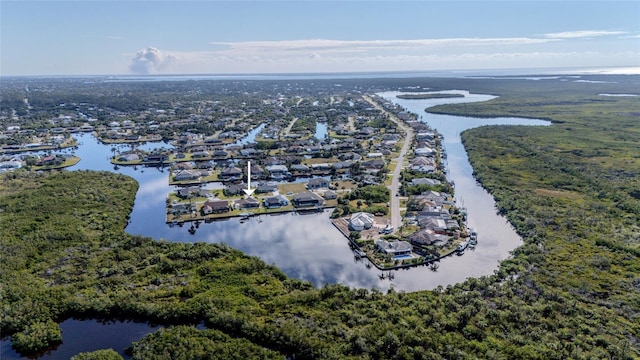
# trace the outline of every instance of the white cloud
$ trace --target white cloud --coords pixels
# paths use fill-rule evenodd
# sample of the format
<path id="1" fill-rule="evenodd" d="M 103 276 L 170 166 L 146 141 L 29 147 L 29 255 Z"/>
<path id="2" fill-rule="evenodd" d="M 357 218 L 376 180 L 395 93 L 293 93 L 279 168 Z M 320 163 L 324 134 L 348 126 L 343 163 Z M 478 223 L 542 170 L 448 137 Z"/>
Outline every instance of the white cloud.
<path id="1" fill-rule="evenodd" d="M 163 70 L 172 62 L 177 59 L 171 54 L 165 56 L 159 49 L 152 47 L 148 47 L 137 52 L 130 62 L 129 69 L 133 72 L 139 74 L 152 74 Z"/>
<path id="2" fill-rule="evenodd" d="M 621 35 L 627 33 L 623 31 L 597 30 L 582 30 L 580 31 L 572 31 L 564 32 L 550 33 L 544 34 L 544 37 L 551 39 L 565 39 L 586 38 L 590 38 L 603 36 L 616 35 Z"/>
<path id="3" fill-rule="evenodd" d="M 585 39 L 589 37 L 626 34 L 620 31 L 587 30 L 581 31 L 550 33 L 533 37 L 459 38 L 396 40 L 340 40 L 318 39 L 270 41 L 211 42 L 211 51 L 172 51 L 170 55 L 165 55 L 158 49 L 150 47 L 140 51 L 134 56 L 130 65 L 131 70 L 138 73 L 256 73 L 303 72 L 368 71 L 420 70 L 425 69 L 485 69 L 489 68 L 599 66 L 627 66 L 637 63 L 633 55 L 616 57 L 600 47 L 596 48 L 567 46 L 572 39 Z M 559 44 L 564 41 L 562 49 L 545 45 Z"/>
<path id="4" fill-rule="evenodd" d="M 525 45 L 547 43 L 556 40 L 547 38 L 509 37 L 505 38 L 455 38 L 433 39 L 397 40 L 339 40 L 319 39 L 272 41 L 217 42 L 211 42 L 212 45 L 222 46 L 222 50 L 217 50 L 221 53 L 241 54 L 264 53 L 289 53 L 306 52 L 310 53 L 327 52 L 348 52 L 424 50 L 428 48 L 486 46 Z"/>

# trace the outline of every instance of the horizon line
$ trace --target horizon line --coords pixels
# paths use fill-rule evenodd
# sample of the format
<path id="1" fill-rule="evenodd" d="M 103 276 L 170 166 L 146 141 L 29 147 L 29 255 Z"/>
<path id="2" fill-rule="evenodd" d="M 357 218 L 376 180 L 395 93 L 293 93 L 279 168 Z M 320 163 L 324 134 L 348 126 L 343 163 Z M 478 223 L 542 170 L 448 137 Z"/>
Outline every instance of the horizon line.
<path id="1" fill-rule="evenodd" d="M 23 77 L 42 78 L 53 77 L 57 78 L 72 77 L 78 78 L 85 77 L 115 77 L 117 78 L 122 77 L 126 78 L 137 77 L 143 78 L 162 77 L 193 77 L 198 76 L 221 77 L 238 77 L 261 76 L 269 77 L 286 76 L 312 76 L 335 75 L 364 75 L 387 74 L 413 74 L 420 73 L 433 75 L 438 74 L 455 75 L 464 73 L 467 77 L 471 73 L 482 73 L 486 76 L 493 72 L 500 72 L 504 74 L 497 74 L 494 76 L 506 76 L 504 72 L 510 72 L 514 75 L 564 75 L 640 75 L 640 66 L 634 65 L 626 66 L 612 66 L 566 67 L 517 68 L 468 69 L 432 70 L 390 70 L 368 71 L 337 71 L 315 72 L 270 72 L 244 73 L 240 72 L 228 73 L 161 73 L 139 74 L 132 73 L 110 74 L 12 74 L 8 75 L 0 74 L 0 78 L 14 78 Z M 631 70 L 628 72 L 620 72 L 608 73 L 605 71 L 616 70 L 626 70 Z"/>

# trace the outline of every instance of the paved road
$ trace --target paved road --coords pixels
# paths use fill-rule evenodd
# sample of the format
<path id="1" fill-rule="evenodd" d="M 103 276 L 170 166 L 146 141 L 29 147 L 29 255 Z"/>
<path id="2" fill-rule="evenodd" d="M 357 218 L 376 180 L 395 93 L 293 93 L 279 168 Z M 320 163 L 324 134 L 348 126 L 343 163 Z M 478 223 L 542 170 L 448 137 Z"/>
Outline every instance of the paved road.
<path id="1" fill-rule="evenodd" d="M 404 131 L 405 135 L 402 148 L 399 155 L 396 159 L 396 166 L 393 172 L 391 185 L 388 186 L 391 194 L 390 209 L 391 226 L 393 227 L 395 233 L 402 224 L 402 218 L 400 212 L 400 197 L 396 196 L 399 190 L 400 177 L 400 173 L 404 166 L 404 160 L 414 136 L 413 129 L 407 126 L 393 114 L 387 111 L 367 95 L 362 97 L 373 106 L 389 116 L 389 119 L 396 123 L 401 130 Z"/>

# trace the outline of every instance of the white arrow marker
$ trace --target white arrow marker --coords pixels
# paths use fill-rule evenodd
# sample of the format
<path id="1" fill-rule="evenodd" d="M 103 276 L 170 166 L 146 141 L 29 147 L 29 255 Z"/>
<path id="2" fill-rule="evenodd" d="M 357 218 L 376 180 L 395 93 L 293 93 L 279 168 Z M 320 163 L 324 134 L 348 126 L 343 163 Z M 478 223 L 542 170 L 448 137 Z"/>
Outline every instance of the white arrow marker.
<path id="1" fill-rule="evenodd" d="M 251 196 L 255 190 L 251 188 L 251 164 L 249 160 L 248 163 L 248 168 L 247 175 L 248 173 L 247 180 L 247 189 L 243 189 L 243 190 L 247 196 L 247 197 L 251 197 Z"/>

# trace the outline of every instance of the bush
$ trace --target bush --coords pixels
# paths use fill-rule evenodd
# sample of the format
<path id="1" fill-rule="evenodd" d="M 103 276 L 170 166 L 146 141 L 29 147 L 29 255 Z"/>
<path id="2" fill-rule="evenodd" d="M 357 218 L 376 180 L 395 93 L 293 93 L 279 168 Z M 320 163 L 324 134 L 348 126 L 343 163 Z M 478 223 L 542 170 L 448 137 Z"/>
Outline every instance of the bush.
<path id="1" fill-rule="evenodd" d="M 26 354 L 34 353 L 45 349 L 56 344 L 61 343 L 62 339 L 62 333 L 58 324 L 52 320 L 48 320 L 45 322 L 38 322 L 30 324 L 21 332 L 17 333 L 12 336 L 12 345 L 19 353 Z"/>
<path id="2" fill-rule="evenodd" d="M 112 349 L 104 349 L 91 352 L 80 353 L 72 357 L 71 360 L 121 360 L 125 359 L 122 356 Z"/>

